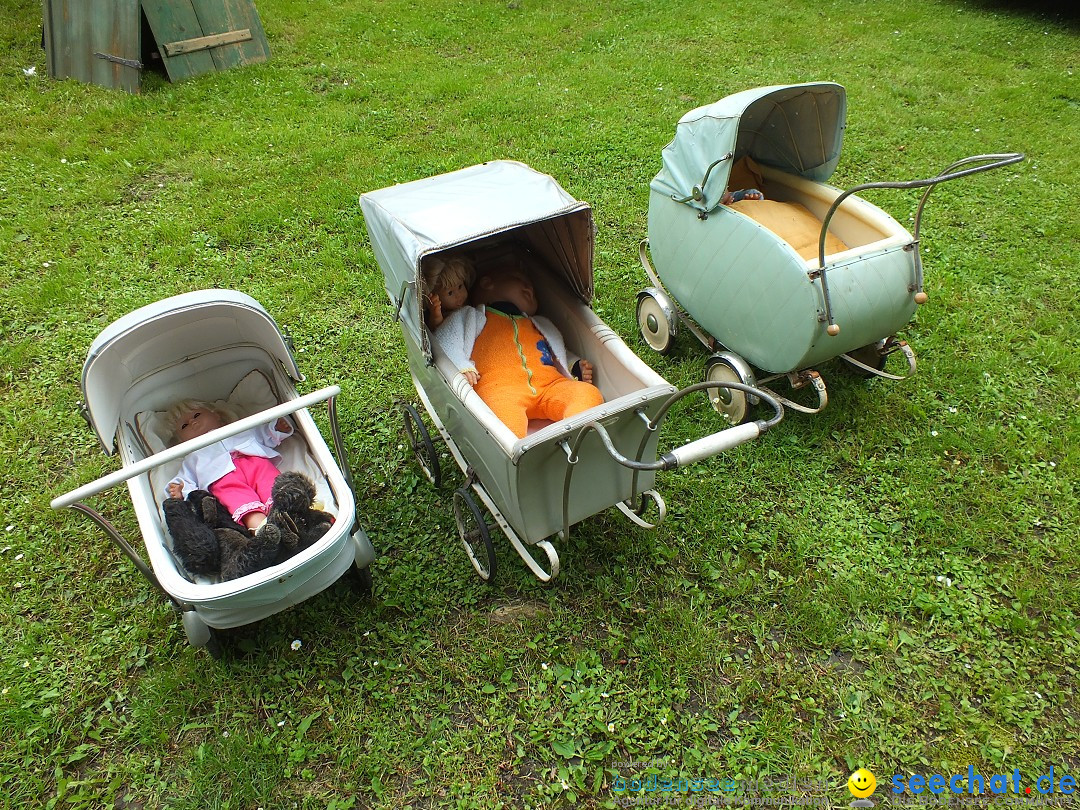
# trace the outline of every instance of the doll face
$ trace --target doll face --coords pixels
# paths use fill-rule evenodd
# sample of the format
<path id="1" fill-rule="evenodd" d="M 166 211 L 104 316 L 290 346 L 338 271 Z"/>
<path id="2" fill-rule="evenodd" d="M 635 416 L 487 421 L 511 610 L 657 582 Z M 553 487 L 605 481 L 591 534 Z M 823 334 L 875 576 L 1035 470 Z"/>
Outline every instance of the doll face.
<path id="1" fill-rule="evenodd" d="M 212 410 L 203 408 L 181 413 L 177 420 L 175 435 L 178 441 L 186 441 L 203 435 L 224 425 L 221 416 Z"/>
<path id="2" fill-rule="evenodd" d="M 467 301 L 469 293 L 464 283 L 460 282 L 439 288 L 435 293 L 439 299 L 444 313 L 461 308 Z"/>
<path id="3" fill-rule="evenodd" d="M 536 315 L 538 304 L 533 285 L 524 272 L 516 269 L 482 277 L 474 287 L 474 302 L 480 304 L 507 301 L 517 306 L 526 315 Z"/>

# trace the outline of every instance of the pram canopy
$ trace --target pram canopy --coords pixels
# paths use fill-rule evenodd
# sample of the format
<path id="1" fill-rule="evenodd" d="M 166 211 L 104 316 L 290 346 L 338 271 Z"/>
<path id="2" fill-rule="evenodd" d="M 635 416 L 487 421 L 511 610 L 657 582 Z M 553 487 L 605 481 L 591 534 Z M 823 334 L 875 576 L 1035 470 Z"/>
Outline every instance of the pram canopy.
<path id="1" fill-rule="evenodd" d="M 840 157 L 846 118 L 846 98 L 844 88 L 835 82 L 771 86 L 743 91 L 688 112 L 678 122 L 674 139 L 662 150 L 662 168 L 650 184 L 652 189 L 705 212 L 716 208 L 727 185 L 732 164 L 743 156 L 749 156 L 759 163 L 818 182 L 825 182 L 833 174 Z"/>
<path id="2" fill-rule="evenodd" d="M 249 345 L 261 347 L 278 361 L 292 380 L 299 381 L 303 379 L 286 339 L 269 313 L 253 298 L 240 292 L 225 290 L 203 290 L 172 297 L 140 308 L 119 319 L 101 332 L 91 345 L 81 374 L 85 413 L 105 452 L 112 455 L 125 395 L 136 382 L 162 368 L 219 350 L 223 347 Z"/>
<path id="3" fill-rule="evenodd" d="M 554 179 L 516 161 L 499 160 L 362 194 L 360 200 L 373 249 L 384 274 L 388 296 L 398 304 L 401 320 L 429 357 L 428 331 L 422 327 L 421 266 L 425 256 L 520 228 L 516 236 L 564 279 L 571 291 L 586 304 L 591 304 L 594 291 L 593 280 L 594 225 L 590 206 L 569 195 Z M 402 306 L 409 287 L 417 306 Z"/>

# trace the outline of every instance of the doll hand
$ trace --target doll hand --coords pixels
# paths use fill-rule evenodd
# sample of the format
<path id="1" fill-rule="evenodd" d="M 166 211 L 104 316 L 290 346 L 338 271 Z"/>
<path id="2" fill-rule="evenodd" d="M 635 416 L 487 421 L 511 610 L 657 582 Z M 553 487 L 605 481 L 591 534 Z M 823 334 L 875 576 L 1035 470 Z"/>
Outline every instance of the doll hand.
<path id="1" fill-rule="evenodd" d="M 167 485 L 167 491 L 170 498 L 182 498 L 183 494 L 183 488 L 181 484 L 173 482 Z"/>
<path id="2" fill-rule="evenodd" d="M 593 365 L 588 361 L 583 359 L 579 361 L 579 369 L 582 381 L 591 384 L 593 381 Z"/>
<path id="3" fill-rule="evenodd" d="M 480 376 L 479 373 L 473 370 L 461 372 L 470 385 L 471 386 L 475 387 L 477 384 Z"/>
<path id="4" fill-rule="evenodd" d="M 442 323 L 444 319 L 442 311 L 442 301 L 436 293 L 430 293 L 427 298 L 430 310 L 428 319 L 429 324 L 432 328 L 437 327 Z"/>

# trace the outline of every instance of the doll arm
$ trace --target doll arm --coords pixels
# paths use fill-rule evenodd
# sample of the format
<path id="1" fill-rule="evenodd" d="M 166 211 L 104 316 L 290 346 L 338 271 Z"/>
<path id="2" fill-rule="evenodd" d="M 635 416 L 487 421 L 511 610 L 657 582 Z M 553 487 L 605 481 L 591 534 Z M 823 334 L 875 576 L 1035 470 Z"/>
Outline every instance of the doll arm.
<path id="1" fill-rule="evenodd" d="M 194 478 L 192 470 L 189 467 L 188 460 L 185 458 L 184 462 L 179 472 L 168 483 L 165 487 L 165 493 L 167 498 L 184 498 L 192 491 L 199 488 Z"/>
<path id="2" fill-rule="evenodd" d="M 583 359 L 567 351 L 563 337 L 561 333 L 550 320 L 542 316 L 533 316 L 532 320 L 550 346 L 554 356 L 560 366 L 559 371 L 568 377 L 574 376 L 573 369 Z"/>
<path id="3" fill-rule="evenodd" d="M 256 439 L 263 445 L 270 448 L 274 448 L 278 446 L 287 438 L 293 434 L 294 430 L 292 423 L 287 417 L 281 417 L 274 423 L 268 423 L 258 427 L 254 431 Z"/>
<path id="4" fill-rule="evenodd" d="M 479 375 L 471 356 L 472 349 L 486 319 L 485 314 L 474 307 L 466 306 L 452 312 L 443 322 L 434 333 L 438 345 L 457 370 L 467 375 L 474 374 L 478 380 Z M 471 379 L 469 384 L 476 384 Z"/>
<path id="5" fill-rule="evenodd" d="M 445 320 L 442 310 L 442 302 L 437 293 L 431 293 L 426 296 L 428 314 L 427 318 L 429 327 L 434 330 L 440 326 Z"/>

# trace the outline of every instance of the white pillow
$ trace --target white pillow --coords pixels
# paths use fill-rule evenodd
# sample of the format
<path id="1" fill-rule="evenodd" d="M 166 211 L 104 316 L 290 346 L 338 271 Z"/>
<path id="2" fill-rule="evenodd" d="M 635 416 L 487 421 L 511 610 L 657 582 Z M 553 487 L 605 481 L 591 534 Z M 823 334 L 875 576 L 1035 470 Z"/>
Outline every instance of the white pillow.
<path id="1" fill-rule="evenodd" d="M 241 418 L 268 409 L 280 403 L 268 378 L 260 370 L 254 370 L 243 377 L 234 387 L 226 400 L 219 400 L 211 404 L 225 404 Z M 150 453 L 160 452 L 172 445 L 172 440 L 174 427 L 168 420 L 166 411 L 144 411 L 136 414 L 136 430 L 144 445 L 148 448 Z"/>

